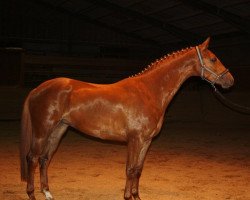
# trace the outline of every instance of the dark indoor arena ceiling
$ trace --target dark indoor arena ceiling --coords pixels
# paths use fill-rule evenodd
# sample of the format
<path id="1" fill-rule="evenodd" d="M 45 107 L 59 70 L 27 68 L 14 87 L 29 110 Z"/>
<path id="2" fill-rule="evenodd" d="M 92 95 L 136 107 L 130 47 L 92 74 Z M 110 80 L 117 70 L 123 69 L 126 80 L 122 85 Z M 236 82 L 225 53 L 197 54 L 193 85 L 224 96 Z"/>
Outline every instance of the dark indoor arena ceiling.
<path id="1" fill-rule="evenodd" d="M 1 46 L 15 45 L 15 42 L 25 48 L 33 48 L 40 43 L 56 43 L 72 45 L 89 44 L 124 46 L 148 46 L 154 48 L 167 49 L 183 47 L 183 45 L 193 45 L 204 40 L 207 36 L 211 36 L 215 40 L 217 45 L 221 43 L 226 39 L 231 41 L 231 43 L 249 42 L 250 28 L 250 1 L 248 0 L 184 0 L 80 0 L 28 0 L 24 1 L 12 0 L 6 0 L 1 7 L 1 27 L 0 36 Z"/>

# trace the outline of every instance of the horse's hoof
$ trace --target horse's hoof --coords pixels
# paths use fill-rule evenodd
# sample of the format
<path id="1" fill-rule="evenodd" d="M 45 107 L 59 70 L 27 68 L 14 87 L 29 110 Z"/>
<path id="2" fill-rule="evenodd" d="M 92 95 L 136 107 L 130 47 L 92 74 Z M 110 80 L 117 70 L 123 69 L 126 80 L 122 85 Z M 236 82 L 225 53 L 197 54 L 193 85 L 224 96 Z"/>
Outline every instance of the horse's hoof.
<path id="1" fill-rule="evenodd" d="M 46 190 L 41 191 L 43 192 L 45 196 L 45 200 L 54 200 L 53 196 L 51 195 L 50 191 Z"/>
<path id="2" fill-rule="evenodd" d="M 132 197 L 124 197 L 125 200 L 133 200 L 135 199 L 131 196 Z"/>
<path id="3" fill-rule="evenodd" d="M 45 200 L 55 200 L 54 197 L 46 197 Z"/>
<path id="4" fill-rule="evenodd" d="M 56 200 L 52 197 L 46 197 L 45 200 Z"/>

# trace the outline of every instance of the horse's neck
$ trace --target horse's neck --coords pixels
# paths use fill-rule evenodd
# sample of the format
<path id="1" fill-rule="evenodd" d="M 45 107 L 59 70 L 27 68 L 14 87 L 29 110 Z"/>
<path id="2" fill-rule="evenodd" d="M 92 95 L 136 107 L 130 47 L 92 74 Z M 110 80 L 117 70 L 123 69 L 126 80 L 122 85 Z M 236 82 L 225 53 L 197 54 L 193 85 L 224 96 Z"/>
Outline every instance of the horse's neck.
<path id="1" fill-rule="evenodd" d="M 172 58 L 169 60 L 163 61 L 161 65 L 157 66 L 155 69 L 141 77 L 143 82 L 150 91 L 159 107 L 165 110 L 172 99 L 184 81 L 190 77 L 197 75 L 195 71 L 195 65 L 197 64 L 197 60 L 193 51 L 189 51 L 182 55 L 176 56 L 176 58 Z"/>

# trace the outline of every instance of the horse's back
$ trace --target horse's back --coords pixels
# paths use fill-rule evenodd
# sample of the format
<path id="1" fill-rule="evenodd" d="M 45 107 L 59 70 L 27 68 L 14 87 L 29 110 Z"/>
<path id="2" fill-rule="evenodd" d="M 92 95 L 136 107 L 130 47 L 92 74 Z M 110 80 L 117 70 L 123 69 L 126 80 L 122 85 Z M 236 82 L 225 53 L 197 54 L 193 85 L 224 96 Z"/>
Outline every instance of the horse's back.
<path id="1" fill-rule="evenodd" d="M 84 82 L 68 78 L 60 77 L 61 78 L 56 78 L 48 80 L 42 83 L 33 90 L 32 92 L 36 93 L 42 90 L 48 89 L 50 88 L 54 90 L 58 89 L 62 89 L 66 87 L 68 87 L 74 85 L 74 87 L 90 86 L 92 84 L 90 83 Z"/>

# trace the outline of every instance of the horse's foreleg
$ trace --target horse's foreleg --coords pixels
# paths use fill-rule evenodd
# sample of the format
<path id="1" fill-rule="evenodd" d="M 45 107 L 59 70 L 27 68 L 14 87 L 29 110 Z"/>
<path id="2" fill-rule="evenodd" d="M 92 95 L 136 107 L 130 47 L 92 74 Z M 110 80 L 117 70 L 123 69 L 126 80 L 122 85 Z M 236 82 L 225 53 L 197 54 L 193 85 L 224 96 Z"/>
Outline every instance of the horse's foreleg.
<path id="1" fill-rule="evenodd" d="M 49 190 L 48 180 L 48 176 L 47 173 L 48 167 L 53 155 L 55 152 L 58 146 L 60 141 L 68 126 L 68 125 L 61 123 L 59 123 L 55 128 L 48 138 L 47 143 L 44 148 L 39 160 L 40 166 L 40 173 L 41 191 L 44 193 L 46 200 L 50 200 L 53 199 L 53 198 Z"/>
<path id="2" fill-rule="evenodd" d="M 126 173 L 127 177 L 125 190 L 124 197 L 127 200 L 132 200 L 132 199 L 136 200 L 140 200 L 139 193 L 139 181 L 141 174 L 143 166 L 143 165 L 147 151 L 151 143 L 151 140 L 146 141 L 142 141 L 138 138 L 132 138 L 128 143 L 128 156 L 127 160 Z"/>
<path id="3" fill-rule="evenodd" d="M 134 198 L 134 200 L 140 200 L 139 193 L 139 181 L 141 174 L 144 162 L 146 155 L 146 154 L 151 143 L 151 140 L 147 140 L 149 141 L 145 141 L 140 148 L 139 154 L 136 166 L 137 166 L 135 172 L 135 177 L 133 181 L 132 190 L 132 194 Z"/>

